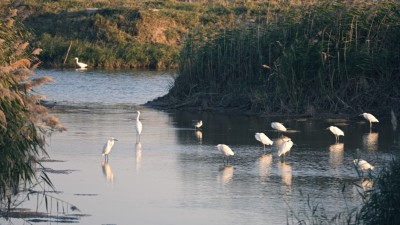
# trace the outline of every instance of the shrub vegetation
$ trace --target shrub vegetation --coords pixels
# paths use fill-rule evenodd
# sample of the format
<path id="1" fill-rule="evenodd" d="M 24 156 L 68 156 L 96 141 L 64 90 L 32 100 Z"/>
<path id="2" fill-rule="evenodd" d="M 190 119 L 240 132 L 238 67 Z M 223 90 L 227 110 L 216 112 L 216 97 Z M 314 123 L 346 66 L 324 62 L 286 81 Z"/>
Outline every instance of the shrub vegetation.
<path id="1" fill-rule="evenodd" d="M 317 112 L 341 112 L 346 113 L 361 112 L 365 110 L 378 114 L 389 113 L 391 108 L 398 112 L 400 105 L 400 73 L 400 44 L 398 40 L 400 36 L 400 4 L 396 1 L 362 2 L 320 1 L 313 4 L 295 4 L 280 8 L 266 6 L 264 13 L 250 11 L 249 14 L 260 13 L 256 21 L 243 24 L 241 28 L 228 29 L 204 42 L 204 38 L 194 34 L 189 37 L 182 51 L 178 77 L 168 95 L 157 100 L 158 105 L 175 108 L 188 107 L 204 110 L 214 110 L 220 108 L 232 108 L 239 110 L 268 113 L 278 112 L 283 113 L 307 114 L 311 115 Z"/>
<path id="2" fill-rule="evenodd" d="M 0 162 L 0 213 L 2 216 L 4 211 L 9 211 L 16 203 L 16 196 L 22 191 L 36 185 L 47 185 L 52 187 L 52 184 L 43 169 L 39 160 L 48 155 L 44 149 L 45 141 L 45 135 L 53 130 L 57 130 L 61 131 L 65 129 L 56 117 L 49 115 L 47 109 L 38 103 L 43 96 L 37 95 L 31 89 L 52 81 L 51 77 L 31 78 L 32 70 L 38 66 L 39 62 L 37 56 L 42 49 L 32 49 L 28 42 L 31 37 L 25 30 L 21 23 L 14 19 L 17 15 L 17 10 L 5 6 L 0 4 L 0 54 Z"/>

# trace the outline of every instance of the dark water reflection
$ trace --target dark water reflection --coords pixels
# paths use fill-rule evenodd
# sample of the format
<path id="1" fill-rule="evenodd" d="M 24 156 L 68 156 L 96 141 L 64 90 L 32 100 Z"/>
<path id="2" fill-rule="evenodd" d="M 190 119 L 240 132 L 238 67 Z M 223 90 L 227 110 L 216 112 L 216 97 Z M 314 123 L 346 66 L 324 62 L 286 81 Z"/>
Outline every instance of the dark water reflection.
<path id="1" fill-rule="evenodd" d="M 46 163 L 47 168 L 75 170 L 70 174 L 48 174 L 61 193 L 57 197 L 77 205 L 84 213 L 91 215 L 81 219 L 81 224 L 275 224 L 286 224 L 287 220 L 292 220 L 290 210 L 301 210 L 307 202 L 308 196 L 324 206 L 327 213 L 333 215 L 358 205 L 361 201 L 356 184 L 365 189 L 372 187 L 370 181 L 360 179 L 352 163 L 353 158 L 362 158 L 374 164 L 379 171 L 398 150 L 398 134 L 392 131 L 389 120 L 382 118 L 370 133 L 368 124 L 359 117 L 348 120 L 299 120 L 282 117 L 278 118 L 185 112 L 168 113 L 141 107 L 133 100 L 122 107 L 118 104 L 110 105 L 115 99 L 108 99 L 104 105 L 98 102 L 78 103 L 79 107 L 60 111 L 56 114 L 69 131 L 51 136 L 47 150 L 52 158 L 65 161 L 56 163 Z M 290 131 L 282 135 L 290 137 L 295 144 L 283 161 L 277 155 L 279 136 L 269 125 L 275 121 L 282 122 Z M 111 136 L 118 139 L 109 157 L 109 163 L 104 163 L 101 154 L 102 144 Z M 218 152 L 216 145 L 222 143 L 231 147 L 235 154 L 230 164 L 224 164 L 222 152 Z M 143 129 L 140 142 L 136 144 L 134 124 L 135 110 L 140 110 Z M 254 137 L 255 132 L 263 132 L 274 141 L 274 145 L 264 148 Z M 337 144 L 334 137 L 326 128 L 331 125 L 338 126 L 345 134 Z M 192 125 L 194 120 L 202 120 L 204 124 L 199 132 Z M 130 79 L 136 80 L 135 76 L 129 76 L 117 85 L 131 84 Z M 69 92 L 62 89 L 63 83 L 59 83 L 58 93 Z M 34 203 L 25 203 L 25 208 L 35 208 Z M 163 87 L 167 88 L 169 84 L 165 82 Z M 94 107 L 81 107 L 87 104 Z M 97 96 L 101 99 L 107 96 Z"/>

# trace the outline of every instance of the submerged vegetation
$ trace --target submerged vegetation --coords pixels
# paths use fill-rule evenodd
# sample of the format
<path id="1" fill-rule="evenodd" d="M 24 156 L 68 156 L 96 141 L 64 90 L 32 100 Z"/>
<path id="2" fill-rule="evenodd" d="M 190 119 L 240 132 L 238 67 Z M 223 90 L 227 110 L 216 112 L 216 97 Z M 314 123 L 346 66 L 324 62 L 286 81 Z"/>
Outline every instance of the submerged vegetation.
<path id="1" fill-rule="evenodd" d="M 4 213 L 17 206 L 19 201 L 18 194 L 32 188 L 39 186 L 43 189 L 54 187 L 44 171 L 40 161 L 43 158 L 48 156 L 44 148 L 46 134 L 53 131 L 61 131 L 65 130 L 56 117 L 49 115 L 47 108 L 39 104 L 39 100 L 45 96 L 36 95 L 33 89 L 44 84 L 52 81 L 51 77 L 32 78 L 33 71 L 40 63 L 37 57 L 41 50 L 31 48 L 28 41 L 31 37 L 26 31 L 21 23 L 14 19 L 17 15 L 17 10 L 6 7 L 0 9 L 0 155 L 0 215 L 4 216 Z"/>
<path id="2" fill-rule="evenodd" d="M 398 40 L 400 36 L 400 5 L 397 1 L 362 2 L 352 3 L 328 1 L 322 1 L 311 5 L 304 4 L 292 5 L 268 11 L 257 21 L 239 29 L 230 29 L 206 42 L 196 35 L 190 36 L 181 54 L 180 73 L 168 95 L 155 101 L 160 105 L 174 108 L 189 107 L 204 110 L 214 110 L 220 108 L 233 108 L 237 110 L 270 113 L 279 112 L 312 115 L 317 112 L 352 113 L 368 110 L 377 114 L 388 113 L 392 107 L 396 112 L 400 110 L 400 47 Z"/>

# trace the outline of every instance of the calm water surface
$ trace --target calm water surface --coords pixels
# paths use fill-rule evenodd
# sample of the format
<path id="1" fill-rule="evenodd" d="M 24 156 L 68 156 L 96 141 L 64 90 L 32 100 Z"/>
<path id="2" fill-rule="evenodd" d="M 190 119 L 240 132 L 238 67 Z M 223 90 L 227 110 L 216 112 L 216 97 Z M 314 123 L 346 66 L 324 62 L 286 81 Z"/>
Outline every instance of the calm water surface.
<path id="1" fill-rule="evenodd" d="M 79 224 L 227 224 L 284 224 L 295 220 L 293 214 L 311 214 L 306 205 L 308 194 L 313 205 L 321 204 L 330 216 L 348 210 L 360 204 L 359 189 L 354 184 L 360 185 L 361 181 L 352 163 L 352 159 L 360 157 L 374 164 L 378 170 L 387 163 L 398 149 L 398 134 L 391 130 L 388 117 L 380 119 L 381 123 L 375 124 L 371 132 L 367 123 L 356 116 L 348 120 L 299 120 L 284 118 L 265 118 L 249 116 L 233 116 L 221 114 L 180 112 L 168 113 L 139 106 L 147 101 L 166 93 L 173 81 L 173 72 L 125 71 L 112 72 L 102 71 L 88 71 L 84 72 L 51 70 L 38 70 L 36 76 L 52 75 L 56 82 L 38 90 L 57 106 L 68 106 L 54 113 L 69 130 L 52 135 L 48 140 L 47 150 L 53 162 L 44 163 L 50 170 L 49 175 L 59 192 L 51 195 L 79 207 L 80 212 L 68 212 L 88 214 L 79 220 Z M 290 131 L 284 135 L 291 137 L 295 145 L 283 161 L 276 156 L 278 134 L 270 129 L 270 122 L 281 121 Z M 230 164 L 224 164 L 221 152 L 217 151 L 216 145 L 222 143 L 229 145 L 236 154 Z M 105 164 L 100 152 L 108 137 L 118 138 L 109 157 L 109 162 Z M 140 110 L 143 127 L 141 141 L 137 144 L 134 126 L 135 110 Z M 275 141 L 275 146 L 264 148 L 254 138 L 255 132 L 263 132 Z M 335 124 L 345 132 L 345 136 L 340 138 L 340 143 L 335 144 L 335 137 L 325 128 Z M 201 131 L 194 131 L 192 121 L 202 119 L 204 124 Z M 36 209 L 36 202 L 25 202 L 21 207 Z M 54 201 L 52 201 L 53 214 L 57 215 Z"/>

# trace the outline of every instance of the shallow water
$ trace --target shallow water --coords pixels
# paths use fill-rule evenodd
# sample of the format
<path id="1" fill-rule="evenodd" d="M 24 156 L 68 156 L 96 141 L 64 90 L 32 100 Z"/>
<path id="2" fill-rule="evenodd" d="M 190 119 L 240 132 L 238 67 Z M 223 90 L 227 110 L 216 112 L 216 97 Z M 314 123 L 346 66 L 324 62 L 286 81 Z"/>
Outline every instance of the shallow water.
<path id="1" fill-rule="evenodd" d="M 52 75 L 56 82 L 38 90 L 57 106 L 67 106 L 54 113 L 67 128 L 66 132 L 53 134 L 48 140 L 47 150 L 53 162 L 44 162 L 45 166 L 52 169 L 48 174 L 59 192 L 50 194 L 77 206 L 80 212 L 70 210 L 69 213 L 88 214 L 79 219 L 79 224 L 284 224 L 295 220 L 294 214 L 311 213 L 307 207 L 308 195 L 313 206 L 321 204 L 329 215 L 348 211 L 360 203 L 359 188 L 353 184 L 361 185 L 361 181 L 352 163 L 353 158 L 362 158 L 374 164 L 378 172 L 398 150 L 398 134 L 391 130 L 389 118 L 381 119 L 379 124 L 375 124 L 370 132 L 368 123 L 356 116 L 348 120 L 300 120 L 284 118 L 267 118 L 251 116 L 235 116 L 222 114 L 183 112 L 168 113 L 139 106 L 147 101 L 167 93 L 174 74 L 143 71 L 125 71 L 113 72 L 97 71 L 81 72 L 71 71 L 38 71 L 36 76 Z M 278 134 L 269 127 L 272 121 L 280 121 L 290 130 L 283 135 L 289 136 L 295 144 L 283 161 L 277 156 Z M 108 163 L 104 163 L 100 150 L 110 136 L 118 139 L 110 154 Z M 221 153 L 217 151 L 216 145 L 221 143 L 229 145 L 236 154 L 227 165 Z M 262 145 L 254 139 L 255 132 L 263 132 L 276 142 L 264 151 Z M 136 110 L 140 110 L 143 130 L 140 140 L 137 144 L 134 126 Z M 335 145 L 335 137 L 325 128 L 336 124 L 346 134 Z M 204 124 L 201 131 L 195 131 L 192 122 L 201 118 Z M 28 201 L 20 207 L 35 209 L 37 201 Z M 52 204 L 52 215 L 62 214 L 55 211 L 56 200 Z M 44 209 L 43 202 L 39 208 Z"/>

